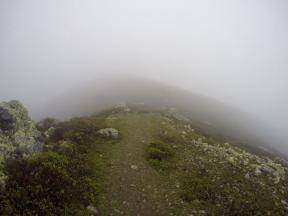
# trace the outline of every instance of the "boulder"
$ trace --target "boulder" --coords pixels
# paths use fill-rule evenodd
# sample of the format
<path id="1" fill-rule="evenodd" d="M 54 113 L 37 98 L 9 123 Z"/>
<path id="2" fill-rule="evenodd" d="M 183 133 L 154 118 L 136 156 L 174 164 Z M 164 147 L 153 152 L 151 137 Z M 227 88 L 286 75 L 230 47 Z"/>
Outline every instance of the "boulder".
<path id="1" fill-rule="evenodd" d="M 5 186 L 5 176 L 2 172 L 4 164 L 6 160 L 25 155 L 30 154 L 36 151 L 40 151 L 43 144 L 41 134 L 36 128 L 35 123 L 31 120 L 25 107 L 18 101 L 12 101 L 8 102 L 1 102 L 0 105 L 0 186 Z"/>
<path id="2" fill-rule="evenodd" d="M 113 128 L 104 128 L 106 129 L 101 129 L 97 131 L 97 133 L 102 135 L 106 137 L 111 137 L 115 139 L 117 139 L 119 135 L 119 131 L 117 129 Z"/>

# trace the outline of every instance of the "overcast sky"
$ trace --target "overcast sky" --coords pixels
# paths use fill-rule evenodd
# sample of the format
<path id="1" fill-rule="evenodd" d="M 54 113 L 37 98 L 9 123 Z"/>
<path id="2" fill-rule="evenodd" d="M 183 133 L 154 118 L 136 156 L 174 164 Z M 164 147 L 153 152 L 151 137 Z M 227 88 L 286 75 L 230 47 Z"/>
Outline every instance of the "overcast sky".
<path id="1" fill-rule="evenodd" d="M 28 108 L 58 95 L 79 83 L 94 79 L 109 73 L 129 73 L 151 78 L 219 99 L 258 116 L 283 133 L 287 131 L 288 110 L 288 0 L 140 0 L 35 0 L 0 0 L 0 100 L 21 99 Z"/>

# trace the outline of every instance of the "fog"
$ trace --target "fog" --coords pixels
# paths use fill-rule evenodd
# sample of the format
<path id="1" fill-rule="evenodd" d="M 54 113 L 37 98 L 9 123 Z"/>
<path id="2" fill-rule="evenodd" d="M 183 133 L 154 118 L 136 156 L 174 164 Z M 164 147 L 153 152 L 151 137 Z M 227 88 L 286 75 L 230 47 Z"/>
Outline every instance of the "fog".
<path id="1" fill-rule="evenodd" d="M 90 111 L 102 102 L 104 107 L 122 100 L 149 101 L 149 94 L 153 102 L 164 98 L 176 106 L 177 97 L 182 107 L 186 99 L 185 110 L 194 110 L 193 98 L 203 96 L 200 103 L 204 112 L 196 115 L 219 115 L 224 118 L 224 114 L 228 109 L 230 123 L 237 120 L 236 128 L 243 123 L 242 128 L 267 142 L 278 150 L 288 154 L 287 132 L 288 110 L 288 41 L 288 3 L 284 0 L 203 0 L 199 1 L 185 0 L 148 0 L 144 1 L 132 0 L 110 0 L 104 1 L 82 0 L 51 0 L 47 1 L 27 0 L 0 0 L 0 100 L 19 99 L 27 106 L 33 118 L 37 120 L 49 115 L 58 117 L 80 114 L 81 105 L 88 107 L 87 101 L 92 100 Z M 192 92 L 191 97 L 185 96 L 188 92 Z M 203 121 L 210 118 L 203 117 Z"/>

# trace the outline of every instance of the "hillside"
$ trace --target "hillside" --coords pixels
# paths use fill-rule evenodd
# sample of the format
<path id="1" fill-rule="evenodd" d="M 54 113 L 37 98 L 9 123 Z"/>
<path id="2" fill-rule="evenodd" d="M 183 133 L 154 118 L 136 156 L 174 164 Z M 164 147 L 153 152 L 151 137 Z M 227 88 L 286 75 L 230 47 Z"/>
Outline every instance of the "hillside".
<path id="1" fill-rule="evenodd" d="M 5 166 L 5 172 L 8 176 L 5 190 L 1 192 L 0 201 L 0 210 L 3 215 L 134 215 L 277 215 L 288 215 L 287 184 L 287 166 L 284 161 L 266 152 L 253 149 L 253 153 L 247 149 L 233 143 L 220 140 L 212 134 L 208 136 L 208 132 L 193 128 L 192 124 L 183 116 L 174 110 L 153 111 L 144 109 L 121 106 L 89 117 L 75 118 L 65 122 L 60 122 L 53 119 L 46 119 L 37 124 L 45 139 L 44 151 L 8 161 Z"/>
<path id="2" fill-rule="evenodd" d="M 47 116 L 52 116 L 58 119 L 68 119 L 75 116 L 80 116 L 92 114 L 109 108 L 124 101 L 128 103 L 132 106 L 144 105 L 153 110 L 161 110 L 162 107 L 173 107 L 186 116 L 193 120 L 193 127 L 223 137 L 227 140 L 236 140 L 242 145 L 262 146 L 269 150 L 282 156 L 286 156 L 287 149 L 286 140 L 273 129 L 253 115 L 250 114 L 215 99 L 162 83 L 145 79 L 132 77 L 119 77 L 115 76 L 101 79 L 89 82 L 79 86 L 75 86 L 64 94 L 59 96 L 54 100 L 50 101 L 31 111 L 32 116 L 39 119 L 43 118 Z"/>

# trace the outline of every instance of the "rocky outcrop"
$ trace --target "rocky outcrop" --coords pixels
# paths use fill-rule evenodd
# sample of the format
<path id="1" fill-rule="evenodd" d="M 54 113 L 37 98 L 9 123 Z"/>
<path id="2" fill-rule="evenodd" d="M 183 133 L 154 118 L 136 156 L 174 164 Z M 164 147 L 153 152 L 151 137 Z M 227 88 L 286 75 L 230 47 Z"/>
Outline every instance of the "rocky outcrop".
<path id="1" fill-rule="evenodd" d="M 120 112 L 118 111 L 122 112 L 120 111 L 125 112 L 130 112 L 131 110 L 128 105 L 124 102 L 123 102 L 121 103 L 120 103 L 114 106 L 114 110 Z"/>
<path id="2" fill-rule="evenodd" d="M 274 161 L 267 157 L 261 157 L 257 155 L 248 152 L 242 149 L 235 147 L 228 143 L 218 144 L 211 145 L 202 141 L 202 138 L 198 138 L 198 140 L 192 140 L 191 144 L 203 148 L 203 151 L 209 154 L 219 157 L 225 161 L 238 168 L 254 174 L 255 176 L 259 177 L 264 174 L 269 176 L 272 181 L 276 184 L 285 179 L 287 171 L 288 171 L 286 167 L 281 164 L 280 161 Z M 250 173 L 249 176 L 250 178 Z"/>
<path id="3" fill-rule="evenodd" d="M 180 121 L 188 123 L 192 122 L 190 120 L 190 119 L 185 116 L 179 112 L 178 112 L 176 108 L 167 108 L 163 107 L 163 110 L 167 112 L 168 117 L 172 117 L 177 120 Z"/>
<path id="4" fill-rule="evenodd" d="M 25 107 L 18 101 L 11 101 L 9 102 L 1 102 L 0 105 L 0 186 L 4 187 L 5 183 L 5 176 L 2 171 L 4 163 L 7 159 L 13 159 L 13 158 L 29 154 L 36 151 L 40 151 L 42 148 L 42 139 L 41 134 L 36 128 L 35 123 L 31 120 Z"/>

